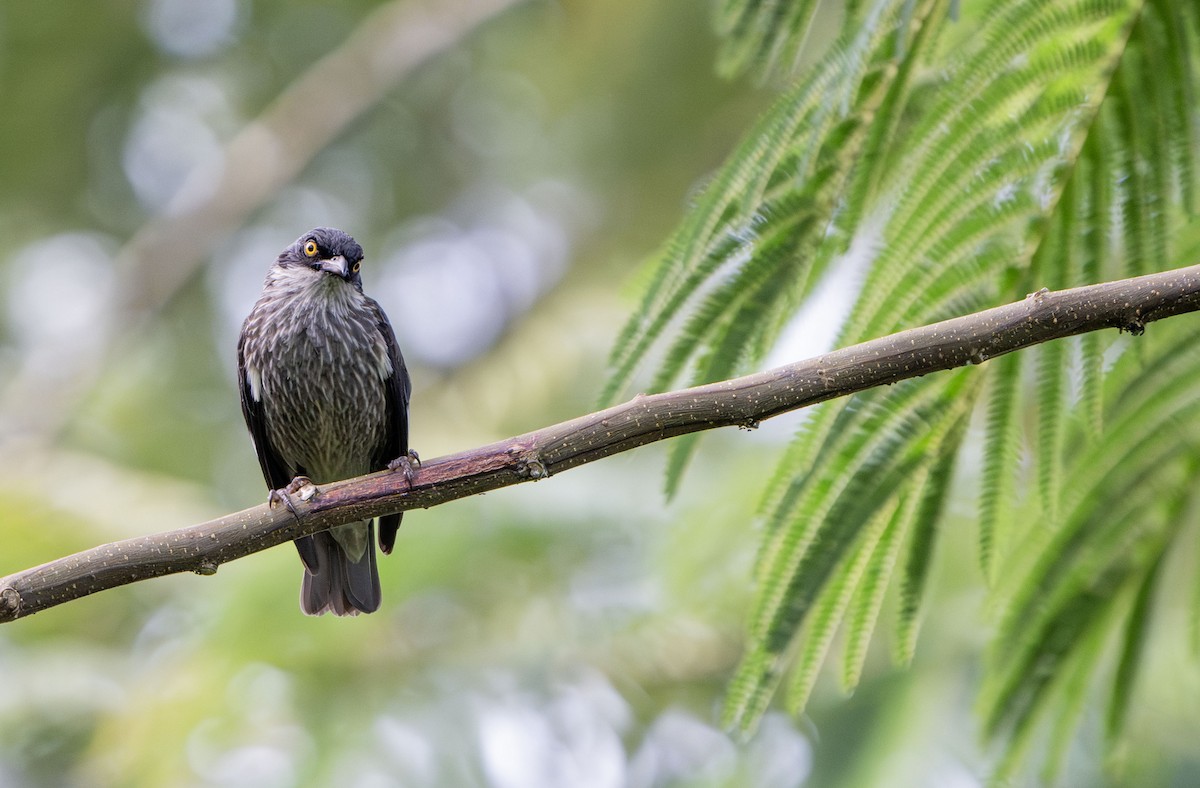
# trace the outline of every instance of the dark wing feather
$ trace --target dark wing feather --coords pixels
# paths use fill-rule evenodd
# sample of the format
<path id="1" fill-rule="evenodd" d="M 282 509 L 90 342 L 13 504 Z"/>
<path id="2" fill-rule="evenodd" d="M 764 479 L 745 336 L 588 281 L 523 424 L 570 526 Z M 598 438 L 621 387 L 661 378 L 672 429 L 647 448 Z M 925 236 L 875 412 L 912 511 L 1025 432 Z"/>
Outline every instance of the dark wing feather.
<path id="1" fill-rule="evenodd" d="M 270 490 L 276 490 L 287 486 L 291 480 L 286 464 L 271 444 L 267 435 L 265 411 L 262 402 L 254 400 L 245 369 L 244 347 L 246 336 L 244 328 L 238 343 L 238 386 L 244 419 L 251 434 L 264 478 Z M 311 572 L 317 566 L 317 558 L 311 537 L 304 537 L 294 541 L 302 561 Z"/>
<path id="2" fill-rule="evenodd" d="M 291 481 L 282 459 L 271 445 L 267 436 L 265 410 L 262 402 L 253 400 L 250 384 L 247 378 L 244 354 L 245 334 L 244 331 L 238 345 L 238 364 L 239 390 L 243 415 L 252 437 L 265 481 L 272 490 L 284 487 Z"/>
<path id="3" fill-rule="evenodd" d="M 368 304 L 375 314 L 377 327 L 385 341 L 391 363 L 392 374 L 385 380 L 389 430 L 373 460 L 372 470 L 383 470 L 393 460 L 407 455 L 409 449 L 408 440 L 408 411 L 411 392 L 411 382 L 391 324 L 378 303 L 368 298 Z M 391 553 L 402 517 L 402 513 L 379 517 L 379 542 L 381 550 L 386 554 Z"/>

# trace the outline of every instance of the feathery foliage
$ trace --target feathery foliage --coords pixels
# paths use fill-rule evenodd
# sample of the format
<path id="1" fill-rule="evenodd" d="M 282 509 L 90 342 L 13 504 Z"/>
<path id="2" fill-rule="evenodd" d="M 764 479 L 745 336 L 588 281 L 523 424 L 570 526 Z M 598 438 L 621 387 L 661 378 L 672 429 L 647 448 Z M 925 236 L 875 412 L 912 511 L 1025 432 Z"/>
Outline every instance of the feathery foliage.
<path id="1" fill-rule="evenodd" d="M 644 364 L 654 363 L 653 388 L 719 379 L 756 367 L 822 277 L 837 269 L 863 270 L 858 298 L 841 331 L 840 344 L 848 344 L 1021 297 L 1041 287 L 1057 288 L 1169 268 L 1195 203 L 1199 9 L 1186 0 L 992 0 L 980 16 L 954 21 L 944 0 L 846 2 L 839 36 L 829 51 L 804 68 L 722 167 L 661 254 L 642 303 L 615 344 L 608 398 L 627 388 Z M 762 499 L 765 533 L 756 568 L 757 591 L 745 656 L 730 684 L 725 721 L 746 731 L 761 717 L 788 670 L 787 705 L 802 709 L 840 630 L 845 636 L 842 684 L 855 686 L 889 586 L 899 594 L 895 656 L 902 664 L 913 658 L 923 595 L 950 478 L 972 413 L 980 409 L 985 433 L 979 485 L 980 559 L 1001 616 L 979 706 L 989 734 L 1007 733 L 1006 771 L 1018 768 L 1040 720 L 1053 719 L 1048 774 L 1060 763 L 1106 653 L 1121 648 L 1112 682 L 1108 736 L 1119 738 L 1154 609 L 1163 555 L 1183 528 L 1192 472 L 1200 458 L 1193 425 L 1200 422 L 1200 360 L 1188 349 L 1188 328 L 1173 325 L 1140 342 L 1095 335 L 825 404 L 815 411 L 782 456 Z M 777 77 L 795 68 L 816 19 L 816 2 L 724 0 L 718 12 L 723 71 Z M 698 439 L 675 448 L 667 486 L 673 490 Z"/>

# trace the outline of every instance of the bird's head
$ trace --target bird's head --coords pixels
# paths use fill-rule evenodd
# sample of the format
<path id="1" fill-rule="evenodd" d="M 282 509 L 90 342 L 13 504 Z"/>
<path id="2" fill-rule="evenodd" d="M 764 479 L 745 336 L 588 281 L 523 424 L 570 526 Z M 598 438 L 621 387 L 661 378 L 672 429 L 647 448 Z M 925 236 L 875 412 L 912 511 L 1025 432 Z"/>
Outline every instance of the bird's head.
<path id="1" fill-rule="evenodd" d="M 363 249 L 351 236 L 340 230 L 332 228 L 315 228 L 299 238 L 279 255 L 276 264 L 282 268 L 294 270 L 310 269 L 320 274 L 335 277 L 361 290 L 360 268 L 363 257 Z"/>

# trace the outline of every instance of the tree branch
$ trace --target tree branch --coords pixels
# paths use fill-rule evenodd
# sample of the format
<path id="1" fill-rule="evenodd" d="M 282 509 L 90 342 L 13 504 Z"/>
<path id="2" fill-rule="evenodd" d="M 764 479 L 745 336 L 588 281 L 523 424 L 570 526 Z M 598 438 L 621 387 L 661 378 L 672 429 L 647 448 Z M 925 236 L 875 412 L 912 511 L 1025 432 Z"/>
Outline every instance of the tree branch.
<path id="1" fill-rule="evenodd" d="M 306 502 L 294 496 L 296 517 L 283 506 L 272 509 L 265 504 L 198 525 L 104 545 L 0 579 L 0 622 L 10 621 L 95 592 L 144 579 L 186 571 L 212 575 L 221 564 L 329 527 L 397 511 L 427 507 L 525 481 L 540 479 L 613 454 L 678 435 L 725 426 L 750 427 L 779 414 L 838 397 L 934 372 L 973 364 L 1046 341 L 1111 327 L 1140 335 L 1148 322 L 1200 309 L 1200 267 L 1196 266 L 1063 291 L 1034 293 L 1022 301 L 880 338 L 757 374 L 673 392 L 638 396 L 623 404 L 493 444 L 426 462 L 410 487 L 402 474 L 379 473 L 325 485 Z"/>

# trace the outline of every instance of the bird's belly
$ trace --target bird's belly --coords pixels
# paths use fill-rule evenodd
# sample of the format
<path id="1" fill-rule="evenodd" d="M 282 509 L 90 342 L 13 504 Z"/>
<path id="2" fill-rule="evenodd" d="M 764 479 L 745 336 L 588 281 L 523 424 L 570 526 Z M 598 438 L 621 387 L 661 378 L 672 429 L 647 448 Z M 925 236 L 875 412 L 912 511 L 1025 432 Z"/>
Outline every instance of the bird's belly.
<path id="1" fill-rule="evenodd" d="M 265 405 L 267 429 L 271 442 L 290 466 L 289 473 L 302 471 L 316 483 L 325 483 L 373 471 L 372 462 L 387 437 L 385 385 L 369 360 L 347 352 L 318 354 L 302 346 L 284 349 L 264 373 Z"/>

